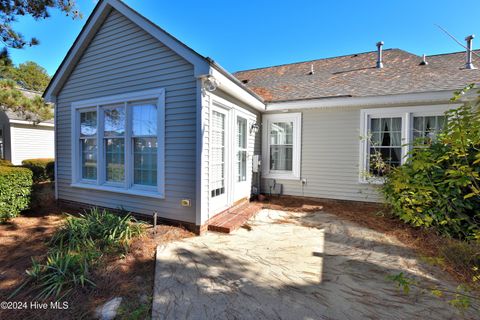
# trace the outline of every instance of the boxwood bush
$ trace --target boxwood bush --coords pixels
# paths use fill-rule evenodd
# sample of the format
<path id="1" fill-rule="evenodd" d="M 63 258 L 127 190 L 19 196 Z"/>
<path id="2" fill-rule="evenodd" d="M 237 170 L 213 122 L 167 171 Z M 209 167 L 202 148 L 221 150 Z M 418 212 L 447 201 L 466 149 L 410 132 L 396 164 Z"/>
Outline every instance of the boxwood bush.
<path id="1" fill-rule="evenodd" d="M 27 159 L 22 161 L 22 166 L 23 166 L 29 169 L 33 172 L 33 180 L 35 183 L 49 181 L 54 181 L 54 159 L 48 158 L 39 158 L 37 159 Z"/>
<path id="2" fill-rule="evenodd" d="M 446 235 L 460 239 L 475 240 L 480 240 L 480 97 L 476 101 L 468 102 L 456 109 L 446 112 L 448 122 L 442 133 L 429 145 L 413 148 L 406 163 L 390 172 L 382 189 L 388 204 L 392 207 L 394 214 L 404 221 L 415 226 L 428 228 L 433 227 Z M 457 92 L 456 100 L 462 94 Z"/>
<path id="3" fill-rule="evenodd" d="M 0 223 L 3 223 L 16 216 L 23 210 L 28 208 L 30 203 L 31 190 L 33 181 L 32 180 L 32 171 L 26 168 L 7 166 L 0 166 Z"/>

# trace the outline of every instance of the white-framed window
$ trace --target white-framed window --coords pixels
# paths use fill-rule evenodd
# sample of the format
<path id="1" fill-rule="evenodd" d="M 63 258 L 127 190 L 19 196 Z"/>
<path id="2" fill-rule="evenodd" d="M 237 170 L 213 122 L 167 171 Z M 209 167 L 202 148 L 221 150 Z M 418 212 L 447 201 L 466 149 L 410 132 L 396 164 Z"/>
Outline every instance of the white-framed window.
<path id="1" fill-rule="evenodd" d="M 361 110 L 361 121 L 360 126 L 361 130 L 360 153 L 360 182 L 364 183 L 366 182 L 383 183 L 382 177 L 385 173 L 382 169 L 372 163 L 376 161 L 375 157 L 380 156 L 383 163 L 390 167 L 395 167 L 404 163 L 410 149 L 414 146 L 414 142 L 423 141 L 422 143 L 427 143 L 433 139 L 438 132 L 443 129 L 445 122 L 444 112 L 453 107 L 453 105 L 440 105 L 436 106 L 427 106 L 371 109 L 365 109 Z"/>
<path id="2" fill-rule="evenodd" d="M 139 195 L 143 196 L 164 197 L 164 121 L 165 99 L 164 88 L 76 102 L 72 104 L 72 170 L 72 186 Z"/>
<path id="3" fill-rule="evenodd" d="M 237 116 L 237 133 L 236 137 L 237 151 L 237 182 L 242 182 L 247 180 L 247 141 L 248 137 L 247 130 L 247 119 L 243 118 L 244 117 Z"/>
<path id="4" fill-rule="evenodd" d="M 268 114 L 263 116 L 263 124 L 262 128 L 263 132 L 263 162 L 262 166 L 263 176 L 267 178 L 282 179 L 300 179 L 301 132 L 301 113 L 285 113 L 281 114 Z"/>

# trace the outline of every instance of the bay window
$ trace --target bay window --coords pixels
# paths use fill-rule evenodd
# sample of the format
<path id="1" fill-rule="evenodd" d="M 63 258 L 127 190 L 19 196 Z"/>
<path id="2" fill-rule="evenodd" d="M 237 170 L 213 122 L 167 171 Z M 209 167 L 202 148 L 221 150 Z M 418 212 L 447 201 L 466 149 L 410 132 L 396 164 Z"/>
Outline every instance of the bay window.
<path id="1" fill-rule="evenodd" d="M 397 108 L 367 109 L 361 110 L 361 130 L 360 157 L 360 182 L 382 182 L 382 177 L 393 167 L 399 166 L 404 163 L 411 148 L 419 144 L 430 143 L 443 128 L 446 120 L 443 113 L 453 106 L 447 105 L 441 105 L 439 106 L 429 106 Z"/>
<path id="2" fill-rule="evenodd" d="M 77 102 L 72 104 L 72 116 L 75 124 L 72 128 L 72 186 L 81 187 L 110 191 L 157 197 L 163 197 L 164 181 L 164 149 L 164 89 L 158 89 L 141 92 Z"/>
<path id="3" fill-rule="evenodd" d="M 267 178 L 290 179 L 300 179 L 300 163 L 301 141 L 301 113 L 286 113 L 284 114 L 269 114 L 263 116 L 263 175 Z"/>

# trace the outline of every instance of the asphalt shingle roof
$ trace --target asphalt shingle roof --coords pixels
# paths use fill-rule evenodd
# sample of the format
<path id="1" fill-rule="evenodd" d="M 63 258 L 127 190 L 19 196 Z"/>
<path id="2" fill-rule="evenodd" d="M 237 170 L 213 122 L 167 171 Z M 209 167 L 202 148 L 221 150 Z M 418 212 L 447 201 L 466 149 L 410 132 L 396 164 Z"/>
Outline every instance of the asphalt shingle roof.
<path id="1" fill-rule="evenodd" d="M 358 97 L 459 89 L 470 83 L 480 83 L 480 69 L 469 70 L 465 68 L 465 52 L 427 56 L 428 65 L 420 65 L 421 57 L 399 49 L 388 49 L 383 52 L 384 68 L 380 69 L 376 68 L 377 51 L 336 57 L 237 72 L 233 74 L 248 87 L 268 102 L 347 96 Z M 476 67 L 480 67 L 480 59 L 473 54 L 473 62 Z M 309 74 L 313 67 L 314 74 Z M 480 54 L 480 49 L 475 52 Z"/>

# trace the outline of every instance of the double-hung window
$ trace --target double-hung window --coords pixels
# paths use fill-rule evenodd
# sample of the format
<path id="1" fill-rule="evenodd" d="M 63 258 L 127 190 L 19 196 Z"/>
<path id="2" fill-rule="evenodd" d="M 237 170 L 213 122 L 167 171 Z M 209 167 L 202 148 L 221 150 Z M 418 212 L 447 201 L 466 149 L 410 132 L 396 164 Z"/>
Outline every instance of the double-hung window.
<path id="1" fill-rule="evenodd" d="M 263 116 L 263 174 L 265 178 L 288 179 L 300 179 L 300 163 L 301 141 L 301 113 L 286 113 L 284 114 L 269 114 Z"/>
<path id="2" fill-rule="evenodd" d="M 439 105 L 441 106 L 426 106 L 399 108 L 365 109 L 361 111 L 361 135 L 362 137 L 360 145 L 360 182 L 383 182 L 382 177 L 387 173 L 390 168 L 398 166 L 404 163 L 411 148 L 431 142 L 435 137 L 444 127 L 446 119 L 445 120 L 444 112 L 453 106 Z"/>
<path id="3" fill-rule="evenodd" d="M 72 115 L 75 124 L 72 128 L 72 186 L 81 187 L 148 196 L 163 197 L 164 183 L 164 89 L 156 89 L 142 92 L 82 101 L 73 104 Z"/>

